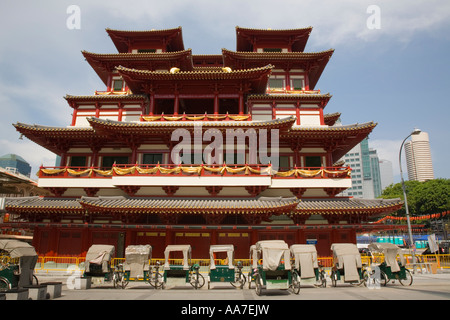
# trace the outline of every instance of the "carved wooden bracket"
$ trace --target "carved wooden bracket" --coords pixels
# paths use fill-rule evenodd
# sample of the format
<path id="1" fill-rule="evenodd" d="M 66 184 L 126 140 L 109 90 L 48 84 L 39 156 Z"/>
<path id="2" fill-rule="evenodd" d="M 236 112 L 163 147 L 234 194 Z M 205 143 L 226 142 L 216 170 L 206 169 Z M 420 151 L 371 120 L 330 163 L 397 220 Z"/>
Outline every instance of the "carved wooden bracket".
<path id="1" fill-rule="evenodd" d="M 252 196 L 256 196 L 260 194 L 262 192 L 267 189 L 267 186 L 246 186 L 245 188 L 250 195 Z"/>
<path id="2" fill-rule="evenodd" d="M 130 196 L 134 196 L 140 189 L 140 187 L 138 186 L 118 186 L 119 188 Z"/>
<path id="3" fill-rule="evenodd" d="M 220 186 L 208 186 L 204 188 L 213 196 L 217 196 L 222 189 L 224 187 Z"/>
<path id="4" fill-rule="evenodd" d="M 164 186 L 162 187 L 164 191 L 165 191 L 168 196 L 173 196 L 179 188 L 178 186 Z"/>
<path id="5" fill-rule="evenodd" d="M 297 198 L 301 198 L 307 189 L 305 188 L 290 188 L 290 190 Z"/>
<path id="6" fill-rule="evenodd" d="M 56 197 L 61 197 L 68 188 L 66 187 L 48 187 L 44 189 L 51 191 L 49 192 L 53 193 Z"/>
<path id="7" fill-rule="evenodd" d="M 347 188 L 324 188 L 324 190 L 330 197 L 334 197 L 338 194 L 346 189 Z"/>
<path id="8" fill-rule="evenodd" d="M 95 197 L 97 193 L 100 189 L 101 188 L 84 188 L 84 190 L 87 196 L 91 197 Z"/>

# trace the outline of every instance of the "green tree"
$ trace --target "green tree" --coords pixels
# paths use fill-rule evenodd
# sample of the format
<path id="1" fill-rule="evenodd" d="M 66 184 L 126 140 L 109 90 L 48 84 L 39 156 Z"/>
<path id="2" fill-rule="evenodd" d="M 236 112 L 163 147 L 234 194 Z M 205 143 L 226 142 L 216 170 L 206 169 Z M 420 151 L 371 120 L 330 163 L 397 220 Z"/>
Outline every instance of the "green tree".
<path id="1" fill-rule="evenodd" d="M 405 186 L 406 192 L 409 211 L 410 215 L 416 215 L 415 204 L 415 195 L 413 191 L 421 183 L 418 181 L 405 181 Z M 384 189 L 380 197 L 380 198 L 387 199 L 399 198 L 404 201 L 403 191 L 401 182 L 396 184 L 392 184 Z M 406 211 L 403 205 L 402 209 L 398 210 L 396 213 L 397 216 L 406 216 Z"/>
<path id="2" fill-rule="evenodd" d="M 450 209 L 450 179 L 435 179 L 426 181 L 416 186 L 412 192 L 415 200 L 415 208 L 419 215 L 425 214 L 440 213 L 446 211 Z"/>
<path id="3" fill-rule="evenodd" d="M 405 186 L 407 197 L 409 211 L 411 216 L 417 216 L 435 213 L 439 213 L 445 211 L 450 210 L 450 179 L 435 179 L 423 182 L 415 181 L 405 181 Z M 400 198 L 404 200 L 401 182 L 396 184 L 393 184 L 384 189 L 382 195 L 379 197 L 385 199 Z M 398 216 L 405 216 L 405 210 L 404 207 L 396 212 Z"/>

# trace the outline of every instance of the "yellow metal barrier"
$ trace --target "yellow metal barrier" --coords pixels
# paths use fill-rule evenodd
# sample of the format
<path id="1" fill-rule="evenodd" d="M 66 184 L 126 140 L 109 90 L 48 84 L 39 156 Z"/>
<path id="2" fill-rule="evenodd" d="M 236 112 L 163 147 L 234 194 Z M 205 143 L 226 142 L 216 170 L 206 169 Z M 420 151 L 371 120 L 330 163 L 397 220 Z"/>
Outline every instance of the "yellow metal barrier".
<path id="1" fill-rule="evenodd" d="M 84 268 L 85 257 L 58 257 L 40 256 L 36 264 L 35 270 L 45 271 L 66 270 L 70 267 Z M 441 254 L 437 255 L 416 255 L 416 261 L 420 263 L 436 264 L 438 268 L 450 268 L 450 254 Z M 361 256 L 361 258 L 363 265 L 369 265 L 373 263 L 380 263 L 384 261 L 384 255 L 380 254 L 381 255 L 367 256 Z M 326 269 L 333 267 L 333 257 L 318 257 L 319 264 Z M 198 264 L 203 270 L 210 265 L 210 259 L 191 259 L 191 264 Z M 235 259 L 234 263 L 241 262 L 245 270 L 249 270 L 251 266 L 251 259 Z M 124 263 L 125 258 L 113 258 L 111 261 L 111 267 L 116 267 L 120 264 Z M 166 260 L 160 258 L 152 258 L 149 262 L 150 265 L 156 265 L 158 260 L 162 266 Z M 7 256 L 0 256 L 0 260 L 9 263 L 18 263 L 17 259 L 12 260 Z M 169 259 L 169 263 L 172 265 L 181 265 L 184 261 L 181 259 Z M 409 255 L 405 255 L 407 263 L 411 263 L 413 258 Z M 223 259 L 215 259 L 216 263 L 223 263 Z"/>

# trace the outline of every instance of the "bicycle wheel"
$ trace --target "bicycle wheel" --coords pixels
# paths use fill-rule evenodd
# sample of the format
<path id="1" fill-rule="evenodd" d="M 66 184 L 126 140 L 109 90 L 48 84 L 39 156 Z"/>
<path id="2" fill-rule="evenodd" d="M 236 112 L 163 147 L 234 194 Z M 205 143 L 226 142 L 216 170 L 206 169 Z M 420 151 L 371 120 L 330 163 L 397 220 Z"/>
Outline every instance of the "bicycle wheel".
<path id="1" fill-rule="evenodd" d="M 293 293 L 295 294 L 299 294 L 300 290 L 300 278 L 297 273 L 298 272 L 294 272 L 292 276 L 292 285 L 291 285 Z"/>
<path id="2" fill-rule="evenodd" d="M 156 289 L 161 288 L 163 285 L 163 276 L 159 273 L 156 273 L 152 274 L 149 280 L 150 285 L 151 285 Z"/>
<path id="3" fill-rule="evenodd" d="M 6 291 L 11 289 L 11 284 L 6 278 L 0 277 L 0 292 L 2 291 Z"/>
<path id="4" fill-rule="evenodd" d="M 319 275 L 320 276 L 321 286 L 321 287 L 326 288 L 326 282 L 327 284 L 325 273 L 324 271 L 321 271 Z"/>
<path id="5" fill-rule="evenodd" d="M 255 279 L 255 287 L 256 285 L 255 291 L 258 296 L 260 296 L 262 293 L 262 286 L 260 282 L 259 276 L 256 276 Z"/>
<path id="6" fill-rule="evenodd" d="M 236 278 L 234 282 L 230 282 L 233 287 L 243 289 L 244 286 L 247 280 L 244 274 L 240 273 L 236 275 Z"/>
<path id="7" fill-rule="evenodd" d="M 400 283 L 405 286 L 409 286 L 412 285 L 413 279 L 413 278 L 410 271 L 407 269 L 405 269 L 405 279 L 399 279 Z"/>
<path id="8" fill-rule="evenodd" d="M 203 276 L 199 273 L 193 273 L 190 278 L 190 284 L 196 289 L 202 288 L 205 283 L 205 280 Z"/>
<path id="9" fill-rule="evenodd" d="M 335 287 L 337 286 L 337 273 L 333 271 L 332 272 L 330 277 L 332 282 L 332 286 Z"/>

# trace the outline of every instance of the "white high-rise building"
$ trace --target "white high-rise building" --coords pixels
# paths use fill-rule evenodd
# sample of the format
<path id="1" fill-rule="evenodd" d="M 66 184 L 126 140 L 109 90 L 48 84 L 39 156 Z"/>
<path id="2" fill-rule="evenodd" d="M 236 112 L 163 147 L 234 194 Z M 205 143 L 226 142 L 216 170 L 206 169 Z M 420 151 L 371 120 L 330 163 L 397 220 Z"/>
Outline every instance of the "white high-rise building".
<path id="1" fill-rule="evenodd" d="M 379 162 L 380 171 L 381 183 L 381 189 L 383 190 L 390 185 L 394 183 L 392 162 L 388 160 L 382 159 L 380 159 Z"/>
<path id="2" fill-rule="evenodd" d="M 424 181 L 434 179 L 434 175 L 432 163 L 431 156 L 428 133 L 424 132 L 419 133 L 411 136 L 411 140 L 405 143 L 406 163 L 407 164 L 408 178 L 410 180 Z"/>

